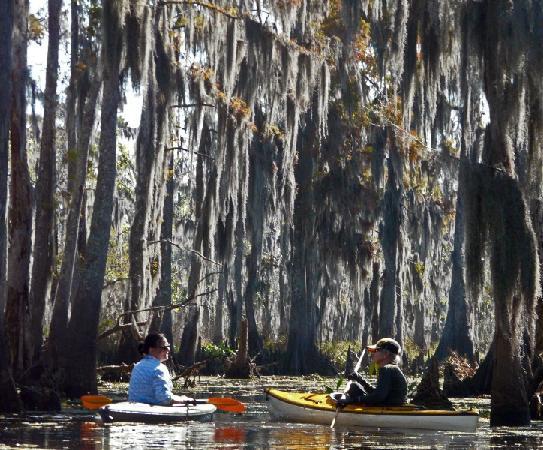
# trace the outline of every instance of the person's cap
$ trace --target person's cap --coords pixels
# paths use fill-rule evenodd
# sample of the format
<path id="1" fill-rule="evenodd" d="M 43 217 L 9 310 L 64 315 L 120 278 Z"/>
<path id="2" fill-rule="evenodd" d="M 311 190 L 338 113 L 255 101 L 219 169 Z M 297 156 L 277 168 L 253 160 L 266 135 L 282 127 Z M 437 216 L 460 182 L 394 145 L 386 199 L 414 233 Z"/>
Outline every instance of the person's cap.
<path id="1" fill-rule="evenodd" d="M 371 353 L 375 352 L 379 350 L 386 350 L 396 355 L 400 355 L 401 351 L 401 348 L 399 344 L 396 340 L 389 338 L 382 338 L 376 343 L 372 345 L 367 346 L 367 350 Z"/>

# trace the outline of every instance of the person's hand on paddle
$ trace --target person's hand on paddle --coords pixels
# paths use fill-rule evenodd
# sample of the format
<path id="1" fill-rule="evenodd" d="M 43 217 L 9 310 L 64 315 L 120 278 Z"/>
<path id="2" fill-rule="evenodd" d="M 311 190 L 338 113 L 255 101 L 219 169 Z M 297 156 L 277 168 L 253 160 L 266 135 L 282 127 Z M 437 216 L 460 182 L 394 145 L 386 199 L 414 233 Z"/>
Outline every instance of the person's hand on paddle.
<path id="1" fill-rule="evenodd" d="M 357 372 L 353 371 L 345 375 L 347 380 L 355 381 L 362 384 L 365 381 Z"/>
<path id="2" fill-rule="evenodd" d="M 176 395 L 174 394 L 173 396 L 173 400 L 172 404 L 186 404 L 186 403 L 194 400 L 193 398 L 185 396 L 186 395 Z"/>
<path id="3" fill-rule="evenodd" d="M 374 389 L 361 375 L 354 371 L 347 374 L 346 374 L 345 378 L 348 380 L 357 382 L 360 385 L 367 391 L 371 391 Z"/>

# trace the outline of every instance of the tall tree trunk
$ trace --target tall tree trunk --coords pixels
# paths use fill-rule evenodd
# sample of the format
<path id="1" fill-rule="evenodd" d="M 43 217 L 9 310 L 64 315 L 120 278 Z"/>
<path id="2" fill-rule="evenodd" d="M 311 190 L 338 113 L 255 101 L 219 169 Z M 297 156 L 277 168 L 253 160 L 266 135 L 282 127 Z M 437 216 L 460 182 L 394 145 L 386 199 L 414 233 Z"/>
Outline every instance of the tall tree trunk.
<path id="1" fill-rule="evenodd" d="M 541 83 L 533 90 L 530 80 L 540 79 L 541 55 L 534 51 L 534 42 L 540 42 L 539 19 L 543 13 L 541 2 L 499 0 L 484 2 L 485 14 L 481 26 L 484 31 L 482 44 L 484 88 L 490 117 L 483 153 L 483 164 L 472 169 L 473 185 L 480 190 L 469 193 L 478 196 L 472 203 L 470 224 L 476 224 L 468 231 L 469 243 L 472 280 L 481 280 L 482 267 L 481 258 L 482 248 L 489 248 L 492 291 L 495 309 L 495 358 L 493 370 L 491 397 L 491 425 L 524 425 L 530 422 L 529 406 L 535 331 L 535 299 L 538 295 L 539 270 L 536 240 L 527 206 L 531 193 L 525 181 L 521 154 L 536 155 L 541 148 L 537 139 L 530 139 L 528 143 L 518 139 L 519 129 L 529 129 L 536 120 L 540 130 L 542 126 L 540 113 L 531 111 L 532 104 L 541 105 Z M 509 32 L 495 34 L 497 29 Z"/>
<path id="2" fill-rule="evenodd" d="M 169 130 L 168 119 L 172 96 L 173 80 L 171 68 L 171 48 L 169 39 L 167 7 L 158 7 L 154 13 L 152 29 L 153 33 L 144 65 L 148 74 L 136 150 L 136 189 L 135 212 L 130 231 L 129 248 L 129 258 L 130 262 L 129 275 L 130 288 L 125 310 L 132 311 L 148 307 L 154 300 L 160 279 L 161 266 L 160 255 L 160 225 L 164 201 L 167 160 L 165 150 Z M 140 356 L 137 350 L 138 343 L 134 341 L 132 332 L 124 332 L 120 343 L 119 354 L 121 360 L 128 363 L 138 360 Z M 136 322 L 141 320 L 140 314 L 136 314 Z"/>
<path id="3" fill-rule="evenodd" d="M 265 213 L 263 212 L 269 187 L 263 173 L 266 166 L 270 167 L 273 148 L 269 148 L 264 142 L 259 145 L 251 147 L 251 156 L 249 167 L 250 172 L 249 177 L 250 186 L 249 193 L 249 204 L 247 217 L 251 240 L 251 251 L 247 261 L 247 282 L 244 295 L 245 312 L 248 324 L 248 338 L 249 352 L 255 355 L 263 350 L 263 340 L 259 334 L 255 314 L 255 299 L 259 278 L 259 271 L 262 253 Z"/>
<path id="4" fill-rule="evenodd" d="M 381 294 L 379 318 L 379 337 L 387 337 L 398 338 L 401 332 L 401 325 L 397 323 L 398 303 L 398 248 L 400 237 L 402 190 L 400 186 L 401 179 L 397 171 L 397 165 L 393 163 L 391 155 L 388 160 L 388 174 L 387 187 L 383 202 L 384 202 L 383 221 L 380 231 L 380 236 L 385 264 L 383 286 Z"/>
<path id="5" fill-rule="evenodd" d="M 6 214 L 8 179 L 9 129 L 9 124 L 11 97 L 11 35 L 13 23 L 13 0 L 0 1 L 0 65 L 2 69 L 0 73 L 0 115 L 0 348 L 9 349 L 4 326 L 4 314 L 6 295 L 7 229 Z M 9 361 L 5 356 L 0 359 L 0 399 L 0 412 L 18 412 L 21 407 L 13 380 Z"/>
<path id="6" fill-rule="evenodd" d="M 170 150 L 166 190 L 166 195 L 164 199 L 163 219 L 161 227 L 161 268 L 159 289 L 154 301 L 154 306 L 168 306 L 172 304 L 172 247 L 171 243 L 173 236 L 174 202 L 174 181 L 175 177 L 174 166 L 174 153 Z M 173 343 L 172 310 L 167 310 L 159 314 L 155 315 L 149 331 L 159 332 L 163 333 L 167 338 L 170 343 Z"/>
<path id="7" fill-rule="evenodd" d="M 54 197 L 56 174 L 56 123 L 57 101 L 57 84 L 59 60 L 60 14 L 63 0 L 48 0 L 48 45 L 46 83 L 44 95 L 44 114 L 40 152 L 38 176 L 36 186 L 35 238 L 34 245 L 31 288 L 30 293 L 31 315 L 30 334 L 32 341 L 32 356 L 35 361 L 39 355 L 43 339 L 43 317 L 53 269 L 54 250 L 53 241 Z"/>
<path id="8" fill-rule="evenodd" d="M 370 293 L 369 293 L 371 308 L 371 338 L 374 343 L 379 339 L 379 296 L 380 276 L 380 266 L 379 262 L 374 262 L 372 265 L 372 277 L 370 285 Z"/>
<path id="9" fill-rule="evenodd" d="M 451 257 L 452 261 L 451 287 L 449 293 L 448 311 L 444 328 L 436 353 L 437 358 L 442 359 L 447 357 L 450 351 L 454 351 L 470 359 L 474 358 L 474 347 L 476 339 L 476 327 L 474 327 L 474 314 L 479 298 L 470 296 L 471 292 L 466 287 L 466 217 L 465 210 L 466 196 L 472 195 L 467 189 L 468 176 L 470 169 L 470 163 L 479 159 L 480 155 L 481 139 L 484 132 L 479 120 L 481 96 L 481 84 L 477 67 L 480 56 L 476 54 L 477 48 L 469 43 L 479 31 L 479 26 L 471 24 L 473 15 L 467 8 L 462 15 L 461 21 L 462 51 L 461 88 L 464 93 L 464 103 L 461 112 L 461 159 L 459 164 L 457 177 L 458 181 L 455 215 L 454 246 Z"/>
<path id="10" fill-rule="evenodd" d="M 315 235 L 313 210 L 315 198 L 312 180 L 316 167 L 317 145 L 314 139 L 318 132 L 312 120 L 307 116 L 308 122 L 304 131 L 299 138 L 296 147 L 305 151 L 301 152 L 296 173 L 296 179 L 298 190 L 298 194 L 295 200 L 292 236 L 292 255 L 290 263 L 291 287 L 292 291 L 291 299 L 286 368 L 290 372 L 296 374 L 306 374 L 318 369 L 319 359 L 319 353 L 316 346 L 317 322 L 316 300 L 310 280 L 316 268 L 315 247 Z"/>
<path id="11" fill-rule="evenodd" d="M 189 307 L 187 311 L 188 315 L 182 334 L 179 355 L 179 362 L 186 366 L 194 365 L 195 360 L 199 331 L 200 308 L 197 299 L 194 299 L 194 306 Z M 191 271 L 189 277 L 187 293 L 188 298 L 194 297 L 197 292 L 197 283 L 200 277 L 201 267 L 201 258 L 195 254 L 191 254 Z M 195 248 L 200 250 L 201 244 L 200 226 L 197 233 L 200 237 L 196 236 L 195 243 L 200 245 Z"/>
<path id="12" fill-rule="evenodd" d="M 308 288 L 308 279 L 312 270 L 309 266 L 309 258 L 306 254 L 306 248 L 302 243 L 312 234 L 305 230 L 306 226 L 298 226 L 294 234 L 293 253 L 291 265 L 292 291 L 288 339 L 287 346 L 287 371 L 294 374 L 305 374 L 310 373 L 316 368 L 316 364 L 318 351 L 316 347 L 316 316 L 314 300 Z M 306 214 L 310 217 L 310 213 L 306 210 Z"/>
<path id="13" fill-rule="evenodd" d="M 27 334 L 29 318 L 29 268 L 31 249 L 32 219 L 31 200 L 31 189 L 26 150 L 26 90 L 28 77 L 27 56 L 27 30 L 28 0 L 15 0 L 12 51 L 12 72 L 11 139 L 11 178 L 9 212 L 9 226 L 10 246 L 8 252 L 8 271 L 6 313 L 6 328 L 9 341 L 9 356 L 16 377 L 30 365 L 30 342 Z"/>
<path id="14" fill-rule="evenodd" d="M 72 312 L 66 341 L 63 347 L 66 352 L 64 390 L 69 397 L 77 397 L 85 393 L 97 393 L 96 369 L 97 335 L 101 303 L 101 297 L 107 257 L 112 219 L 113 195 L 115 189 L 116 167 L 116 140 L 117 112 L 120 99 L 120 66 L 122 50 L 122 36 L 123 2 L 116 0 L 103 0 L 102 7 L 103 16 L 102 20 L 103 34 L 102 60 L 103 72 L 103 98 L 101 114 L 101 131 L 99 145 L 98 173 L 94 205 L 89 236 L 86 249 L 86 257 L 82 266 L 81 277 L 77 291 L 73 300 Z"/>
<path id="15" fill-rule="evenodd" d="M 79 15 L 78 0 L 70 0 L 70 79 L 66 95 L 66 103 L 65 107 L 66 121 L 67 160 L 68 172 L 68 191 L 72 192 L 72 181 L 74 177 L 76 162 L 76 158 L 72 157 L 76 149 L 77 141 L 76 119 L 77 87 L 77 81 L 79 78 L 79 71 L 77 65 L 79 61 Z"/>
<path id="16" fill-rule="evenodd" d="M 88 98 L 85 104 L 83 118 L 78 141 L 73 151 L 77 148 L 76 165 L 73 171 L 72 180 L 69 184 L 70 188 L 70 200 L 68 208 L 68 215 L 65 227 L 65 242 L 61 268 L 54 302 L 49 335 L 49 355 L 54 368 L 62 364 L 57 360 L 62 354 L 61 348 L 65 340 L 68 323 L 68 317 L 72 288 L 74 281 L 74 273 L 78 266 L 77 256 L 78 252 L 78 243 L 86 238 L 84 230 L 81 230 L 82 215 L 84 215 L 84 208 L 83 204 L 87 170 L 87 163 L 92 130 L 95 122 L 96 104 L 101 84 L 102 74 L 96 73 L 92 77 Z"/>
<path id="17" fill-rule="evenodd" d="M 473 328 L 471 309 L 466 293 L 464 278 L 465 263 L 464 250 L 465 241 L 464 212 L 465 178 L 467 161 L 462 160 L 459 168 L 455 223 L 454 246 L 452 254 L 452 280 L 449 295 L 449 303 L 445 326 L 438 347 L 435 354 L 438 359 L 444 359 L 453 351 L 471 360 L 474 355 L 474 343 L 472 338 Z"/>
<path id="18" fill-rule="evenodd" d="M 3 69 L 0 72 L 0 84 L 3 88 L 0 91 L 0 323 L 3 323 L 6 298 L 6 285 L 7 279 L 6 275 L 7 263 L 7 244 L 8 240 L 6 215 L 8 196 L 9 139 L 11 100 L 11 62 L 12 60 L 11 51 L 13 20 L 13 0 L 9 0 L 0 3 L 0 64 Z M 7 358 L 0 358 L 4 364 L 8 363 Z"/>
<path id="19" fill-rule="evenodd" d="M 211 140 L 211 134 L 206 120 L 204 119 L 202 135 L 198 152 L 196 176 L 195 203 L 195 216 L 199 222 L 193 244 L 193 251 L 202 252 L 203 242 L 203 231 L 206 226 L 209 215 L 210 192 L 214 192 L 217 184 L 217 176 L 216 171 L 212 172 L 209 180 L 207 180 L 207 190 L 204 184 L 205 168 L 205 158 L 201 155 L 208 155 L 210 150 Z M 187 366 L 193 364 L 195 360 L 199 334 L 199 330 L 200 308 L 198 299 L 194 298 L 197 294 L 200 278 L 202 262 L 200 257 L 192 252 L 191 257 L 190 270 L 187 291 L 187 298 L 192 299 L 193 305 L 186 309 L 188 317 L 185 321 L 178 354 L 180 363 Z"/>

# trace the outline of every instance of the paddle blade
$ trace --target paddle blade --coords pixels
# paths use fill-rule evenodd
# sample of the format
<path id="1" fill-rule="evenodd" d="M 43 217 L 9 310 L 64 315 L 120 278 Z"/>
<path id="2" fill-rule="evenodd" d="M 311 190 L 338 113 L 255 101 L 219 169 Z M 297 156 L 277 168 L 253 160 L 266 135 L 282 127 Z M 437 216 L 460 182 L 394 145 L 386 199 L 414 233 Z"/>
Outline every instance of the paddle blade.
<path id="1" fill-rule="evenodd" d="M 112 403 L 112 399 L 108 397 L 101 395 L 84 395 L 80 397 L 83 407 L 90 410 L 95 410 L 107 404 Z"/>
<path id="2" fill-rule="evenodd" d="M 242 413 L 246 411 L 246 405 L 243 403 L 233 398 L 225 397 L 214 397 L 212 398 L 208 398 L 207 402 L 214 405 L 218 409 L 224 411 L 236 413 Z"/>

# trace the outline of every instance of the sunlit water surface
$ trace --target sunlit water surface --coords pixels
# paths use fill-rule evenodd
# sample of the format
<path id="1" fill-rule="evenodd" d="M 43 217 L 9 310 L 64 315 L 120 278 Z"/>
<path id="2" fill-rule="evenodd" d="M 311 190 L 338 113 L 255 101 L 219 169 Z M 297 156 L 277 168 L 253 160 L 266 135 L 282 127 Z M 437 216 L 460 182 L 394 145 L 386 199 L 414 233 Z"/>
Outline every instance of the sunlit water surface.
<path id="1" fill-rule="evenodd" d="M 61 414 L 28 414 L 21 416 L 0 416 L 0 449 L 12 448 L 75 449 L 93 450 L 130 448 L 135 449 L 315 449 L 378 449 L 399 448 L 422 449 L 530 449 L 543 448 L 543 422 L 534 422 L 530 427 L 516 428 L 489 428 L 488 419 L 482 418 L 477 433 L 407 431 L 395 430 L 330 428 L 330 426 L 275 422 L 270 420 L 263 391 L 263 387 L 296 388 L 303 390 L 322 390 L 325 385 L 333 385 L 333 380 L 316 377 L 297 378 L 275 377 L 265 377 L 252 382 L 203 377 L 196 389 L 190 392 L 197 396 L 232 396 L 246 403 L 249 410 L 243 416 L 216 412 L 214 422 L 191 422 L 155 425 L 132 423 L 104 425 L 96 421 L 94 414 L 69 404 Z M 479 407 L 483 416 L 488 416 L 489 399 L 458 399 L 455 403 L 459 405 Z M 122 400 L 126 385 L 103 385 L 101 392 L 111 396 L 116 400 Z"/>

